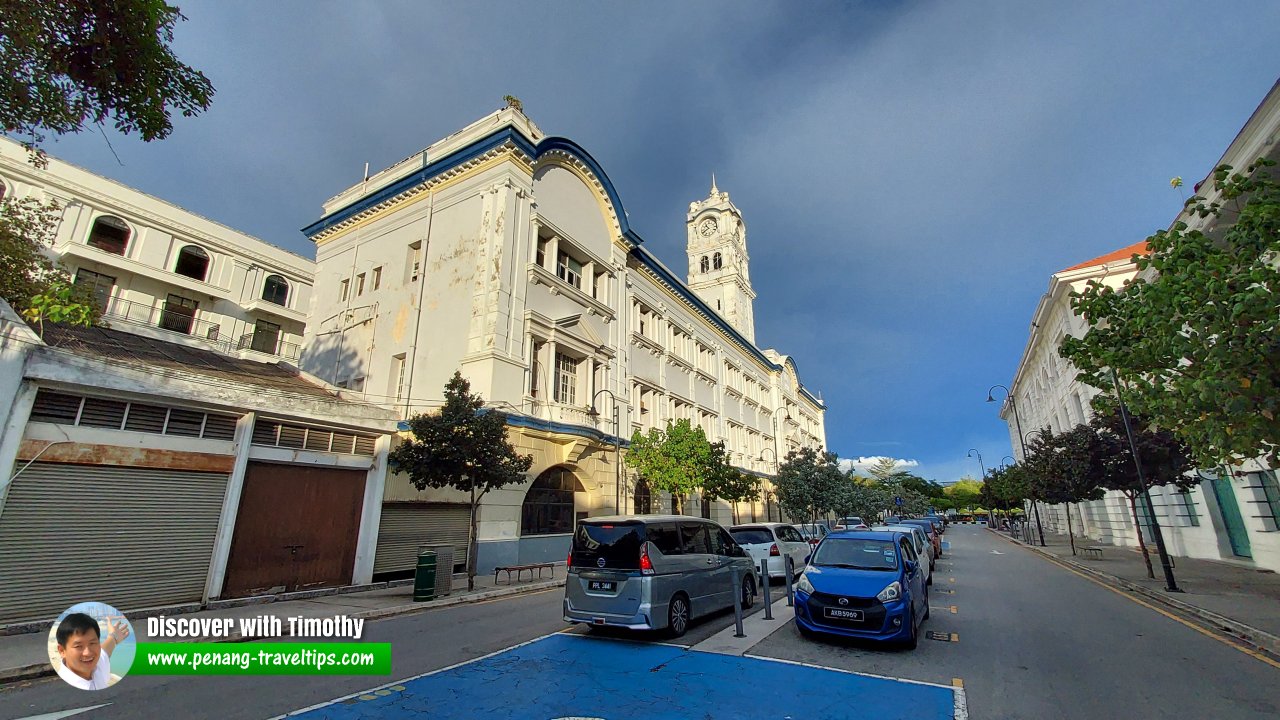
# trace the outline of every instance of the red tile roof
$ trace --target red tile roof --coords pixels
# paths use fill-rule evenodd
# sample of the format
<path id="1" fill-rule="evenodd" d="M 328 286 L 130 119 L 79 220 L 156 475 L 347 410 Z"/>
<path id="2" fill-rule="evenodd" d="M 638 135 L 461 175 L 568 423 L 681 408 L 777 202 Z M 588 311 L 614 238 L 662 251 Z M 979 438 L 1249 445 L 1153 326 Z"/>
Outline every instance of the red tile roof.
<path id="1" fill-rule="evenodd" d="M 1147 241 L 1143 240 L 1137 243 L 1067 268 L 1059 272 L 1067 272 L 1105 264 L 1113 262 L 1130 260 L 1134 254 L 1143 255 L 1148 253 Z"/>

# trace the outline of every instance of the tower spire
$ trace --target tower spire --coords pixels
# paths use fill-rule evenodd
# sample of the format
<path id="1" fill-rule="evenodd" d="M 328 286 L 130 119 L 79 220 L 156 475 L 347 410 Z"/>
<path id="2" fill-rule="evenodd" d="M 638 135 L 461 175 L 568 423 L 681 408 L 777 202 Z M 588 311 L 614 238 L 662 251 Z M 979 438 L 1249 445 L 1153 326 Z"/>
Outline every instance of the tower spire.
<path id="1" fill-rule="evenodd" d="M 712 178 L 710 194 L 712 196 L 716 196 L 719 192 L 716 184 L 715 175 L 713 171 Z"/>

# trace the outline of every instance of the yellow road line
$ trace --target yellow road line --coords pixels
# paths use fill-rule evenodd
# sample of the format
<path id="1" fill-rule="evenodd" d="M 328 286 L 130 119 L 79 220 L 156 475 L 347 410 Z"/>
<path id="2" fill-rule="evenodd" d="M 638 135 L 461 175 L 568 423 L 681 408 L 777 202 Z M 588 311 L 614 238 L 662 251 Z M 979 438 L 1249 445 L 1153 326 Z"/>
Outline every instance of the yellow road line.
<path id="1" fill-rule="evenodd" d="M 956 582 L 954 577 L 950 577 L 952 578 L 948 578 L 949 583 L 954 583 Z"/>
<path id="2" fill-rule="evenodd" d="M 964 687 L 963 680 L 960 678 L 956 677 L 952 679 L 952 687 L 962 688 Z"/>
<path id="3" fill-rule="evenodd" d="M 949 607 L 951 613 L 953 614 L 957 614 L 958 612 L 958 607 L 954 605 L 953 605 Z"/>
<path id="4" fill-rule="evenodd" d="M 1125 591 L 1113 587 L 1078 571 L 1071 567 L 1057 560 L 1040 555 L 1045 559 L 1078 576 L 1142 606 L 1152 610 L 1191 629 L 1240 651 L 1274 667 L 1280 669 L 1280 663 L 1261 653 L 1211 631 L 1151 604 Z"/>
<path id="5" fill-rule="evenodd" d="M 950 641 L 953 642 L 958 642 L 959 638 L 957 633 L 951 633 L 950 636 Z"/>

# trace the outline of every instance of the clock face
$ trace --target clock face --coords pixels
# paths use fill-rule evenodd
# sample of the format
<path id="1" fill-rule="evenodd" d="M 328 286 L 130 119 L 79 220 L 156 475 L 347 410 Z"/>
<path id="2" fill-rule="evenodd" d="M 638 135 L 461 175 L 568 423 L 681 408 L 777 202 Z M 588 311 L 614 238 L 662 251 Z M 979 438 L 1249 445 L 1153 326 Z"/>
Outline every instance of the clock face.
<path id="1" fill-rule="evenodd" d="M 711 218 L 707 218 L 700 223 L 699 228 L 701 235 L 705 237 L 710 237 L 717 231 L 717 224 L 715 220 Z"/>

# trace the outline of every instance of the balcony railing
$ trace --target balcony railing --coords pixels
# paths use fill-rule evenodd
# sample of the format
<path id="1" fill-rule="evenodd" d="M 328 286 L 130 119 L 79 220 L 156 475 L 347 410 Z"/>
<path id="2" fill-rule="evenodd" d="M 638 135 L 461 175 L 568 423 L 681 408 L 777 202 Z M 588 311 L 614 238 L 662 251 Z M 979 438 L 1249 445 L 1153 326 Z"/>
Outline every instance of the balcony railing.
<path id="1" fill-rule="evenodd" d="M 255 332 L 242 335 L 239 339 L 236 348 L 240 350 L 248 349 L 258 352 L 277 356 L 289 360 L 297 360 L 300 355 L 300 345 L 293 343 L 285 342 L 279 333 L 263 332 Z"/>
<path id="2" fill-rule="evenodd" d="M 223 352 L 230 352 L 231 348 L 230 342 L 219 337 L 221 330 L 220 324 L 195 318 L 195 309 L 158 307 L 114 297 L 108 304 L 102 316 L 109 321 L 113 320 L 154 327 L 167 331 L 200 338 L 213 343 Z"/>

